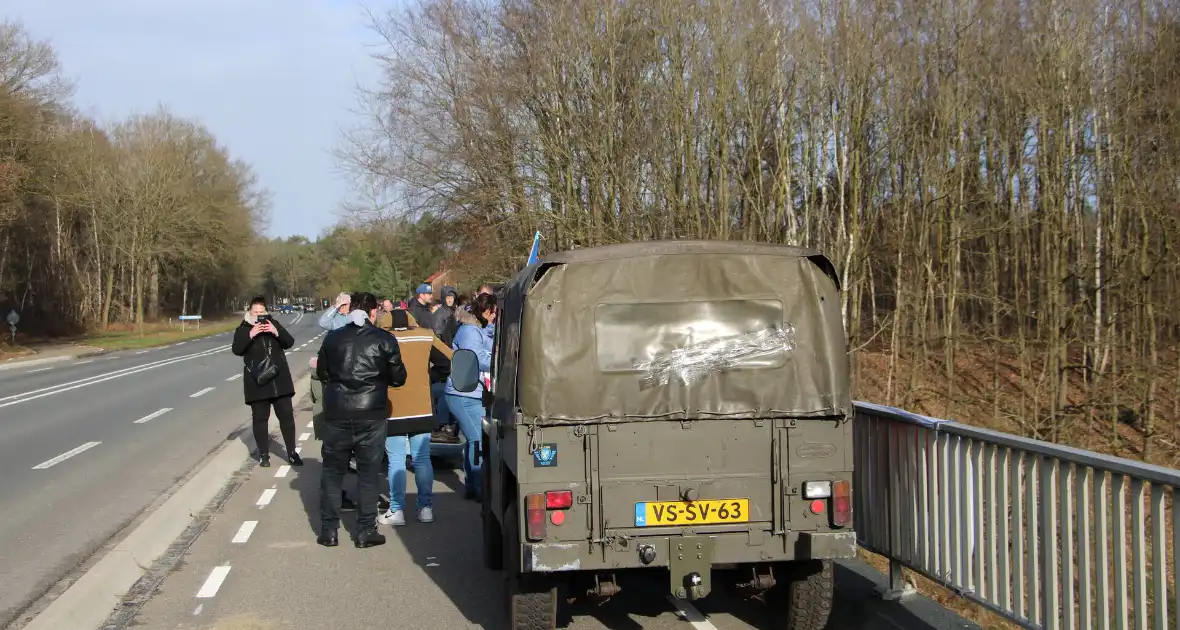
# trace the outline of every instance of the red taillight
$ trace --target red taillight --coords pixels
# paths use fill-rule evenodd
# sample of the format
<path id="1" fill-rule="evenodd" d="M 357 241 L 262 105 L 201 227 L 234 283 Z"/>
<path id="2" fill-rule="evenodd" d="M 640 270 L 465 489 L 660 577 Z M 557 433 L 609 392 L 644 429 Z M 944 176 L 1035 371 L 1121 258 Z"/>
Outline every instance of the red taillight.
<path id="1" fill-rule="evenodd" d="M 851 490 L 849 481 L 843 480 L 841 481 L 835 481 L 832 485 L 832 523 L 834 527 L 847 527 L 851 522 L 852 515 L 851 500 Z"/>
<path id="2" fill-rule="evenodd" d="M 545 501 L 547 509 L 569 509 L 572 505 L 572 492 L 567 490 L 565 491 L 549 491 L 545 493 Z"/>
<path id="3" fill-rule="evenodd" d="M 526 495 L 526 519 L 527 539 L 534 541 L 539 541 L 545 538 L 547 522 L 546 515 L 546 498 L 544 494 L 538 493 Z"/>

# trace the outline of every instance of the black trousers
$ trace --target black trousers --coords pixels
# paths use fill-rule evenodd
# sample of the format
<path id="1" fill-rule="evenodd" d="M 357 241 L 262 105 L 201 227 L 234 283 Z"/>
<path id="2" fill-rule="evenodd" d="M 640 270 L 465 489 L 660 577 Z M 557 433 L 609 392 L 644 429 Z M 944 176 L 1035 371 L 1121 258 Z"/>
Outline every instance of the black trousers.
<path id="1" fill-rule="evenodd" d="M 379 489 L 383 471 L 381 466 L 385 453 L 386 419 L 366 420 L 337 420 L 329 419 L 324 422 L 325 433 L 322 448 L 322 472 L 320 494 L 321 532 L 338 528 L 340 520 L 343 478 L 348 470 L 350 458 L 355 455 L 357 466 L 358 489 L 357 508 L 358 512 L 357 525 L 358 532 L 370 530 L 376 526 Z"/>
<path id="2" fill-rule="evenodd" d="M 288 453 L 294 452 L 296 448 L 296 433 L 292 402 L 293 396 L 284 396 L 276 398 L 261 400 L 250 403 L 252 415 L 252 428 L 255 441 L 258 448 L 260 457 L 269 452 L 269 424 L 270 411 L 272 406 L 279 421 L 280 430 Z"/>

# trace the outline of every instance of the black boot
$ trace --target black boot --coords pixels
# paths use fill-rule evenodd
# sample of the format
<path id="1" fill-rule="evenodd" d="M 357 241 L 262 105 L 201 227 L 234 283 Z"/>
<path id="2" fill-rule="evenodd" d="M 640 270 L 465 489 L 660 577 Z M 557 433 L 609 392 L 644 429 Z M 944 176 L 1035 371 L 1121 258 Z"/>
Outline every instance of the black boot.
<path id="1" fill-rule="evenodd" d="M 324 527 L 317 539 L 317 544 L 327 547 L 334 547 L 338 545 L 338 532 L 337 528 L 330 528 Z"/>
<path id="2" fill-rule="evenodd" d="M 356 537 L 355 544 L 356 548 L 368 548 L 385 544 L 386 540 L 385 536 L 377 531 L 376 527 L 359 532 Z"/>
<path id="3" fill-rule="evenodd" d="M 271 463 L 270 462 L 270 457 L 269 453 L 265 453 L 260 456 L 259 467 L 270 467 Z"/>
<path id="4" fill-rule="evenodd" d="M 303 461 L 298 453 L 294 451 L 289 451 L 287 455 L 289 463 L 293 466 L 298 467 L 303 466 Z"/>

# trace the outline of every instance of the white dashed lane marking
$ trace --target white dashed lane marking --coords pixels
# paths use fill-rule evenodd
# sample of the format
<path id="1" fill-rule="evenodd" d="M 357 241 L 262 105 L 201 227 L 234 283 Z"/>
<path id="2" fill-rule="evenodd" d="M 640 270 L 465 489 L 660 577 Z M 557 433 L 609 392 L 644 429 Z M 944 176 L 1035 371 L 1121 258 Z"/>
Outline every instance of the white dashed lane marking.
<path id="1" fill-rule="evenodd" d="M 222 565 L 214 568 L 196 595 L 197 598 L 210 598 L 214 597 L 230 572 L 231 567 L 228 565 Z"/>
<path id="2" fill-rule="evenodd" d="M 300 435 L 298 439 L 300 441 L 304 441 L 310 438 L 310 432 L 305 432 Z"/>
<path id="3" fill-rule="evenodd" d="M 196 398 L 201 396 L 215 389 L 214 387 L 208 387 L 194 393 L 190 395 L 190 398 Z"/>
<path id="4" fill-rule="evenodd" d="M 309 422 L 307 426 L 308 429 L 314 428 L 314 422 Z"/>
<path id="5" fill-rule="evenodd" d="M 101 442 L 95 441 L 83 444 L 60 455 L 32 467 L 33 470 L 43 470 L 51 467 L 90 449 L 101 444 Z"/>
<path id="6" fill-rule="evenodd" d="M 163 408 L 154 412 L 133 422 L 137 424 L 142 424 L 150 421 L 161 416 L 166 413 L 172 410 L 171 408 Z"/>
<path id="7" fill-rule="evenodd" d="M 701 612 L 688 601 L 676 598 L 669 594 L 667 597 L 668 601 L 675 607 L 678 614 L 681 618 L 690 623 L 695 630 L 717 630 L 715 626 L 705 618 Z"/>
<path id="8" fill-rule="evenodd" d="M 277 491 L 276 487 L 264 490 L 262 494 L 256 503 L 257 506 L 261 508 L 267 506 L 273 499 Z"/>
<path id="9" fill-rule="evenodd" d="M 45 367 L 47 368 L 42 368 L 29 370 L 25 373 L 36 373 L 50 370 L 54 369 L 51 367 Z"/>
<path id="10" fill-rule="evenodd" d="M 90 360 L 79 361 L 81 362 L 76 362 L 72 365 L 82 365 L 86 364 L 91 363 L 95 360 L 92 359 L 88 359 Z"/>
<path id="11" fill-rule="evenodd" d="M 292 467 L 289 465 L 281 465 L 277 470 L 275 474 L 275 478 L 282 478 L 286 477 Z"/>
<path id="12" fill-rule="evenodd" d="M 238 373 L 231 376 L 225 379 L 228 382 L 236 380 L 242 377 L 242 373 Z"/>
<path id="13" fill-rule="evenodd" d="M 232 539 L 232 543 L 241 544 L 247 542 L 258 524 L 258 521 L 245 521 Z"/>

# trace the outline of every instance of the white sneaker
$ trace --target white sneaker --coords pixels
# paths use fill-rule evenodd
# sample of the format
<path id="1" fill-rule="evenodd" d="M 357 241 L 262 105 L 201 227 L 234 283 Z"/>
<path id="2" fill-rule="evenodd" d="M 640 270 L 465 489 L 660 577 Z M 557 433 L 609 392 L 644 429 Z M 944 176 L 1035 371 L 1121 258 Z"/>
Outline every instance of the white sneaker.
<path id="1" fill-rule="evenodd" d="M 378 522 L 384 525 L 395 526 L 404 526 L 406 523 L 404 512 L 403 510 L 388 510 L 377 517 Z"/>
<path id="2" fill-rule="evenodd" d="M 431 507 L 424 507 L 419 509 L 418 516 L 418 520 L 423 523 L 429 523 L 433 522 L 433 511 Z"/>

